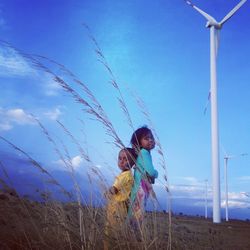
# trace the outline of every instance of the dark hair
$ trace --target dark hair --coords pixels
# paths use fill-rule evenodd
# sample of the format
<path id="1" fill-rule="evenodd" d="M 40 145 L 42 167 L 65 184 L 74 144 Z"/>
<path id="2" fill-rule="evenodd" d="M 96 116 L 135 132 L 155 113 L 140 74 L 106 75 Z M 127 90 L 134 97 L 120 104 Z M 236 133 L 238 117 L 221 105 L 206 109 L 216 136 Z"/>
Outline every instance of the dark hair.
<path id="1" fill-rule="evenodd" d="M 121 148 L 120 152 L 123 151 L 125 151 L 129 162 L 130 163 L 130 167 L 134 166 L 136 161 L 137 155 L 134 149 L 132 148 L 126 147 L 122 149 Z"/>
<path id="2" fill-rule="evenodd" d="M 141 147 L 140 143 L 141 139 L 150 133 L 152 134 L 152 132 L 147 126 L 143 126 L 139 128 L 132 134 L 132 136 L 130 142 L 133 148 L 138 149 L 142 148 Z"/>

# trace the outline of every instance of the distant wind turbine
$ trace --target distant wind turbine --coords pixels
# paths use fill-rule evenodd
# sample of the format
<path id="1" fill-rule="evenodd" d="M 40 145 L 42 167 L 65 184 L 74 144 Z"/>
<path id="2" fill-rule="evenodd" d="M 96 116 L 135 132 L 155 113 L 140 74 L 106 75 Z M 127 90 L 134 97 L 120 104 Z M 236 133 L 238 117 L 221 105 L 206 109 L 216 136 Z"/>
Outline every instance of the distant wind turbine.
<path id="1" fill-rule="evenodd" d="M 241 194 L 245 195 L 246 197 L 250 197 L 250 193 L 245 192 L 241 192 Z"/>
<path id="2" fill-rule="evenodd" d="M 227 171 L 228 167 L 228 160 L 233 158 L 241 156 L 245 156 L 249 154 L 245 153 L 244 153 L 237 155 L 228 155 L 224 150 L 224 167 L 225 175 L 224 173 L 225 177 L 225 215 L 226 221 L 230 220 L 228 218 L 228 175 Z"/>
<path id="3" fill-rule="evenodd" d="M 217 100 L 217 87 L 216 64 L 216 60 L 218 48 L 218 38 L 219 32 L 222 27 L 226 21 L 230 19 L 235 13 L 247 0 L 243 0 L 238 3 L 219 23 L 211 16 L 191 3 L 189 0 L 183 0 L 188 4 L 206 18 L 207 22 L 206 27 L 210 29 L 210 78 L 211 84 L 210 88 L 211 96 L 211 134 L 212 134 L 211 138 L 212 150 L 211 149 L 212 155 L 212 175 L 213 197 L 213 223 L 221 223 L 221 216 L 220 212 L 221 208 L 220 199 L 220 178 L 219 155 L 218 137 L 219 139 L 218 127 Z"/>

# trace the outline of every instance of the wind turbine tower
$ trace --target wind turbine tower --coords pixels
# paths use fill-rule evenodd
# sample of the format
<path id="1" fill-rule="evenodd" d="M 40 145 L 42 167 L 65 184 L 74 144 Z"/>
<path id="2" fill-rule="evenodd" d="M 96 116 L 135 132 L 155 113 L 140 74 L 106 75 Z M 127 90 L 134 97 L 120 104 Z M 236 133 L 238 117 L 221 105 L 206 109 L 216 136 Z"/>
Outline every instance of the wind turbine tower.
<path id="1" fill-rule="evenodd" d="M 247 0 L 241 0 L 219 23 L 211 16 L 199 8 L 194 5 L 190 1 L 186 0 L 184 1 L 206 18 L 207 22 L 206 27 L 210 29 L 210 77 L 211 109 L 211 141 L 212 163 L 212 175 L 213 197 L 213 223 L 221 223 L 221 214 L 220 212 L 221 208 L 220 185 L 220 177 L 219 154 L 219 146 L 218 139 L 219 141 L 218 123 L 217 100 L 217 80 L 216 61 L 218 46 L 218 34 L 225 22 L 231 18 L 235 13 Z"/>
<path id="2" fill-rule="evenodd" d="M 207 220 L 208 210 L 208 202 L 207 200 L 208 196 L 207 198 L 208 194 L 208 181 L 206 178 L 205 183 L 205 217 Z"/>

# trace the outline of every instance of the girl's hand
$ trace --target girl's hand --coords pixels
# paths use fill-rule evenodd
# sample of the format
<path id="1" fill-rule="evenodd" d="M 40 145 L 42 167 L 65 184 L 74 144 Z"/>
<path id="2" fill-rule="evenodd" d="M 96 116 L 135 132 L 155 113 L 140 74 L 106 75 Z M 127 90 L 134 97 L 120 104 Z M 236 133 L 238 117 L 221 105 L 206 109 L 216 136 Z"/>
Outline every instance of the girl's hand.
<path id="1" fill-rule="evenodd" d="M 150 176 L 146 171 L 146 176 L 148 180 L 149 183 L 154 184 L 155 182 L 155 177 L 154 176 Z"/>
<path id="2" fill-rule="evenodd" d="M 110 186 L 109 192 L 113 195 L 114 195 L 118 193 L 118 189 L 116 187 L 112 186 L 111 188 Z"/>

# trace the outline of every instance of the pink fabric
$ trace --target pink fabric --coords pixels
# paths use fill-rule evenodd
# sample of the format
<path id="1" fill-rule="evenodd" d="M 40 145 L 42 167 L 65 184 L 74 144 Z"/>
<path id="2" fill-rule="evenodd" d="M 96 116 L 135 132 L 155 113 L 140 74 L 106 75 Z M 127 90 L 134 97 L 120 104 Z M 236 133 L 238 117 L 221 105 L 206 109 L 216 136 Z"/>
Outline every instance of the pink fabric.
<path id="1" fill-rule="evenodd" d="M 145 180 L 141 180 L 141 184 L 139 188 L 137 193 L 136 198 L 133 205 L 133 213 L 132 224 L 137 224 L 137 223 L 141 224 L 143 220 L 145 210 L 148 197 L 149 197 L 150 193 L 152 190 L 152 186 L 148 181 L 144 179 Z"/>

